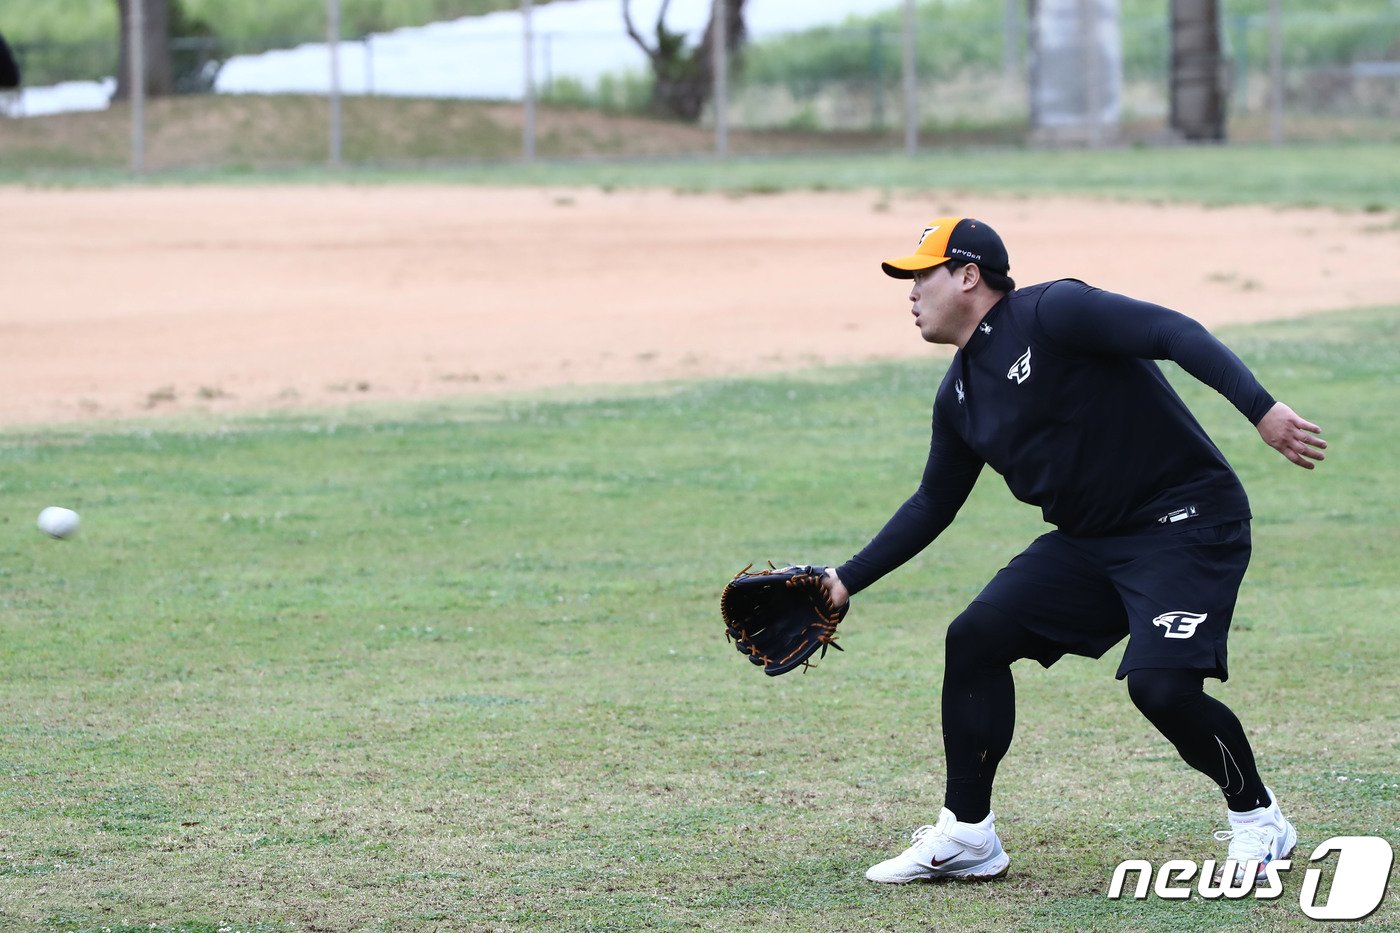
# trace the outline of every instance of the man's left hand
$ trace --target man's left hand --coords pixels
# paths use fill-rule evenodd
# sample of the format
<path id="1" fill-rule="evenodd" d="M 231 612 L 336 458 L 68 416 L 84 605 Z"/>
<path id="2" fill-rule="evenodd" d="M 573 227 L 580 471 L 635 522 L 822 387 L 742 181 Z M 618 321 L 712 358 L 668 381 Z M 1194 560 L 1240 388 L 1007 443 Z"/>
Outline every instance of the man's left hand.
<path id="1" fill-rule="evenodd" d="M 1328 446 L 1326 441 L 1319 436 L 1321 428 L 1303 419 L 1284 403 L 1278 401 L 1256 425 L 1262 440 L 1286 458 L 1301 467 L 1311 470 L 1316 465 L 1312 462 L 1325 460 L 1324 451 Z"/>

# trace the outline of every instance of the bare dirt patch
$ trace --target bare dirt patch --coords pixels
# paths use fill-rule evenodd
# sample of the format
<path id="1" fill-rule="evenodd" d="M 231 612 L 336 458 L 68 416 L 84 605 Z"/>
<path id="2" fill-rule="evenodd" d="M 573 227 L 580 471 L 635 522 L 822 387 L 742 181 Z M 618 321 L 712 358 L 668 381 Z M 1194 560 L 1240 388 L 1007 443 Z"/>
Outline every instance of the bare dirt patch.
<path id="1" fill-rule="evenodd" d="M 102 419 L 180 411 L 242 411 L 332 405 L 363 399 L 407 399 L 773 371 L 818 364 L 941 353 L 920 342 L 908 313 L 905 286 L 880 274 L 879 259 L 910 249 L 925 220 L 944 213 L 971 213 L 997 226 L 1009 244 L 1016 279 L 1025 284 L 1065 274 L 1181 310 L 1211 325 L 1391 303 L 1400 295 L 1400 229 L 1369 229 L 1355 216 L 1325 211 L 1144 205 L 1082 200 L 831 193 L 701 197 L 670 192 L 404 187 L 175 188 L 80 191 L 0 189 L 7 301 L 0 308 L 0 424 Z"/>

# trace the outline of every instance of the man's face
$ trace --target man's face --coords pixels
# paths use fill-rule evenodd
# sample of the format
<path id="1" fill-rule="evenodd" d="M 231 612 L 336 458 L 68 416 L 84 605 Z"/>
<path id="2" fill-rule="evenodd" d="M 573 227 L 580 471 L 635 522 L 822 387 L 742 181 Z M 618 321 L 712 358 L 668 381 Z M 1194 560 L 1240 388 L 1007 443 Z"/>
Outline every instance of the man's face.
<path id="1" fill-rule="evenodd" d="M 909 296 L 915 321 L 924 340 L 931 343 L 954 343 L 957 336 L 956 323 L 958 319 L 956 312 L 958 301 L 963 297 L 963 290 L 958 286 L 961 276 L 949 273 L 945 264 L 915 273 Z"/>

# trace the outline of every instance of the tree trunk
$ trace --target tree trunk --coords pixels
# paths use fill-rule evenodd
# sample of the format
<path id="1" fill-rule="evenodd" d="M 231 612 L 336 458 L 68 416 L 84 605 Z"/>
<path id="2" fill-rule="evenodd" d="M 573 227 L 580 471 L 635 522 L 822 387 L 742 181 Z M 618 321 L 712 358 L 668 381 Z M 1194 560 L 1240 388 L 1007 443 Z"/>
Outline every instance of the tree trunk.
<path id="1" fill-rule="evenodd" d="M 171 0 L 143 0 L 144 36 L 145 92 L 148 97 L 167 96 L 174 92 L 174 75 L 170 41 L 171 21 Z M 116 0 L 119 9 L 120 29 L 119 65 L 115 100 L 129 99 L 131 91 L 131 70 L 129 61 L 132 0 Z"/>
<path id="2" fill-rule="evenodd" d="M 17 88 L 21 81 L 21 73 L 16 59 L 4 39 L 3 35 L 0 35 L 0 88 Z"/>
<path id="3" fill-rule="evenodd" d="M 714 85 L 713 55 L 716 29 L 712 14 L 699 45 L 692 49 L 686 49 L 685 35 L 668 31 L 664 23 L 668 0 L 662 4 L 655 27 L 655 45 L 649 44 L 634 28 L 630 15 L 630 0 L 623 0 L 624 19 L 629 35 L 651 60 L 654 83 L 649 108 L 655 115 L 693 122 L 697 121 L 712 96 Z M 732 68 L 737 66 L 740 50 L 746 38 L 743 11 L 745 0 L 725 0 L 726 45 Z"/>
<path id="4" fill-rule="evenodd" d="M 1226 134 L 1226 69 L 1223 55 L 1219 0 L 1171 0 L 1170 126 L 1186 139 L 1194 141 L 1222 141 Z"/>

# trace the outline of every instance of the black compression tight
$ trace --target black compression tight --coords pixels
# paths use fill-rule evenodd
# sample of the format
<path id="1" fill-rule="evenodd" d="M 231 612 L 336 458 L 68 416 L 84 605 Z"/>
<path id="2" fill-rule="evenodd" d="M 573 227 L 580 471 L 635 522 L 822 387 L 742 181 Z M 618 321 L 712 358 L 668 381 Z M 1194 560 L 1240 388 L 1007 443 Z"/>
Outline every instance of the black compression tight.
<path id="1" fill-rule="evenodd" d="M 945 670 L 942 694 L 943 737 L 947 769 L 945 805 L 962 822 L 980 823 L 989 813 L 992 787 L 997 766 L 1009 748 L 1013 735 L 1015 714 L 1015 687 L 1009 664 L 1034 652 L 1037 638 L 985 603 L 974 602 L 950 624 L 946 635 Z"/>
<path id="2" fill-rule="evenodd" d="M 1140 669 L 1127 674 L 1128 691 L 1133 703 L 1174 746 L 1187 764 L 1210 777 L 1220 786 L 1230 809 L 1241 812 L 1269 805 L 1270 798 L 1257 771 L 1252 750 L 1239 720 L 1227 706 L 1203 692 L 1203 676 L 1194 670 Z"/>
<path id="3" fill-rule="evenodd" d="M 947 769 L 945 806 L 962 822 L 979 822 L 987 816 L 996 769 L 1011 744 L 1014 729 L 1015 689 L 1010 667 L 1015 660 L 1041 655 L 1050 645 L 986 603 L 974 602 L 948 626 L 942 704 L 943 735 Z M 1129 692 L 1134 704 L 1170 740 L 1186 763 L 1211 777 L 1221 787 L 1231 810 L 1242 811 L 1269 804 L 1269 798 L 1256 769 L 1252 753 L 1239 721 L 1225 705 L 1203 693 L 1203 676 L 1190 670 L 1136 670 L 1127 676 Z"/>

